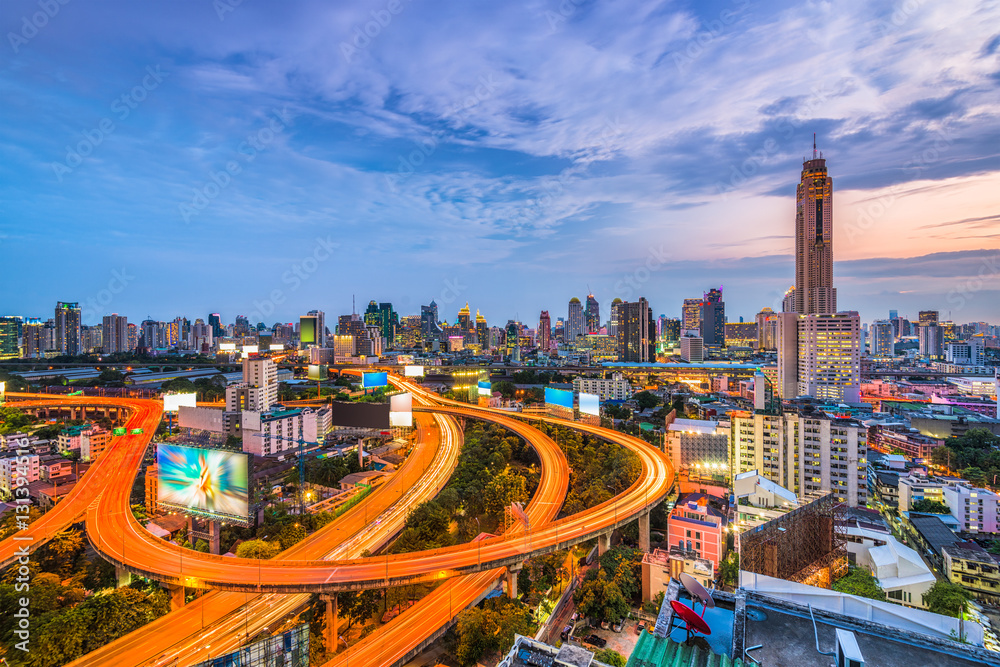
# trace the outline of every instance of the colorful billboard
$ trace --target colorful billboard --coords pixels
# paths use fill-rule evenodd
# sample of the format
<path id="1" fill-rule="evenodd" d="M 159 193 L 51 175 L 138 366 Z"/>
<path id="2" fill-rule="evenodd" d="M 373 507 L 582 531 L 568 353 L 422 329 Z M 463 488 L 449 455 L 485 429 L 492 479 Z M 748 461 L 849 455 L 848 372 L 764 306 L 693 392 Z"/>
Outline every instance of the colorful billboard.
<path id="1" fill-rule="evenodd" d="M 573 393 L 571 390 L 566 390 L 554 389 L 549 387 L 545 387 L 544 392 L 544 400 L 547 405 L 553 405 L 571 410 L 574 408 Z"/>
<path id="2" fill-rule="evenodd" d="M 158 501 L 161 505 L 187 513 L 212 519 L 247 524 L 250 516 L 248 499 L 249 459 L 248 454 L 219 450 L 158 443 L 157 450 Z"/>
<path id="3" fill-rule="evenodd" d="M 388 383 L 388 377 L 386 372 L 362 372 L 362 388 L 370 388 L 386 386 Z"/>
<path id="4" fill-rule="evenodd" d="M 420 365 L 406 365 L 404 368 L 404 377 L 424 377 L 424 367 Z"/>
<path id="5" fill-rule="evenodd" d="M 600 416 L 600 400 L 598 395 L 580 392 L 579 397 L 579 407 L 581 414 Z"/>
<path id="6" fill-rule="evenodd" d="M 174 393 L 162 395 L 164 405 L 163 410 L 166 412 L 177 412 L 180 406 L 197 407 L 197 393 Z"/>

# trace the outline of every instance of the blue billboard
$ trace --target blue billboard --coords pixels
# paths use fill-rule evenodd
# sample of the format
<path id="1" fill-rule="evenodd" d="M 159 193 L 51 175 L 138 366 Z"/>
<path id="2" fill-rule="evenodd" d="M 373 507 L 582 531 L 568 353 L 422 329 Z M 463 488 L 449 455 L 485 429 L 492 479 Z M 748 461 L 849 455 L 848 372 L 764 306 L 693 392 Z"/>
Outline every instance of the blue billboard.
<path id="1" fill-rule="evenodd" d="M 490 381 L 478 381 L 478 395 L 485 396 L 492 396 L 492 390 Z"/>
<path id="2" fill-rule="evenodd" d="M 600 416 L 600 401 L 598 395 L 580 392 L 579 397 L 579 407 L 581 414 Z"/>
<path id="3" fill-rule="evenodd" d="M 566 390 L 554 389 L 549 387 L 545 387 L 544 392 L 544 398 L 546 405 L 554 405 L 572 410 L 574 406 L 573 393 L 571 390 Z"/>
<path id="4" fill-rule="evenodd" d="M 368 388 L 387 386 L 388 382 L 387 372 L 364 372 L 362 375 L 362 387 L 367 389 Z"/>

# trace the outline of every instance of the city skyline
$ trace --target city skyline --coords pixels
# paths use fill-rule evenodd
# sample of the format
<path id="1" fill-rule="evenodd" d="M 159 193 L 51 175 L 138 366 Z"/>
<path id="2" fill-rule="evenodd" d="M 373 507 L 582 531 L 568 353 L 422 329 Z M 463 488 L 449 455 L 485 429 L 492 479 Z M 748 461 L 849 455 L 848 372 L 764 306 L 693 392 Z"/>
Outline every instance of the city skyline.
<path id="1" fill-rule="evenodd" d="M 627 6 L 427 7 L 403 3 L 394 15 L 379 5 L 332 8 L 306 2 L 281 14 L 250 4 L 179 3 L 168 9 L 114 5 L 114 20 L 69 3 L 35 32 L 21 26 L 37 5 L 18 1 L 9 6 L 1 80 L 17 102 L 3 108 L 1 248 L 10 271 L 33 277 L 2 303 L 4 313 L 42 315 L 59 299 L 100 304 L 87 324 L 115 311 L 135 319 L 224 311 L 229 319 L 271 305 L 262 322 L 289 321 L 312 308 L 347 314 L 352 294 L 392 303 L 400 313 L 415 313 L 433 298 L 449 318 L 468 299 L 491 321 L 534 320 L 542 309 L 557 315 L 570 297 L 648 299 L 655 315 L 679 316 L 682 301 L 724 283 L 729 318 L 750 320 L 763 306 L 777 309 L 794 276 L 795 183 L 814 134 L 836 180 L 834 273 L 840 309 L 858 310 L 865 321 L 931 308 L 956 321 L 992 320 L 998 296 L 997 138 L 997 65 L 996 10 L 982 6 L 897 8 L 888 4 L 830 8 L 793 5 L 631 3 Z M 381 17 L 368 41 L 357 38 L 374 18 Z M 944 71 L 921 67 L 931 57 Z"/>

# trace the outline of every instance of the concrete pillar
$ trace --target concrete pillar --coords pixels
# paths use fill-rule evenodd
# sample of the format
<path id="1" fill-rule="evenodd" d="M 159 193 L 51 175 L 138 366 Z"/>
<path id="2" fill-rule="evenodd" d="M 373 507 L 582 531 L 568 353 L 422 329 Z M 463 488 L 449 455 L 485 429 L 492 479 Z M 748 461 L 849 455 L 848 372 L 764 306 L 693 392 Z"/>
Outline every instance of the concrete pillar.
<path id="1" fill-rule="evenodd" d="M 610 546 L 611 537 L 612 533 L 609 532 L 598 535 L 598 557 L 602 556 L 609 550 Z"/>
<path id="2" fill-rule="evenodd" d="M 116 565 L 115 567 L 117 586 L 119 588 L 127 586 L 131 583 L 131 572 L 122 566 Z"/>
<path id="3" fill-rule="evenodd" d="M 512 565 L 507 567 L 507 588 L 508 596 L 512 599 L 517 599 L 518 595 L 518 574 L 523 565 L 519 563 L 520 564 Z"/>
<path id="4" fill-rule="evenodd" d="M 220 555 L 221 526 L 218 520 L 209 521 L 209 539 L 210 553 L 214 555 Z M 648 514 L 647 517 L 646 524 L 647 546 L 648 544 Z"/>
<path id="5" fill-rule="evenodd" d="M 647 512 L 638 516 L 638 534 L 639 532 L 638 543 L 639 549 L 644 553 L 650 553 L 650 513 Z"/>
<path id="6" fill-rule="evenodd" d="M 330 595 L 321 595 L 321 599 L 326 603 L 324 630 L 324 637 L 325 649 L 328 654 L 336 653 L 337 647 L 338 604 L 336 594 Z"/>
<path id="7" fill-rule="evenodd" d="M 164 586 L 170 594 L 171 602 L 171 611 L 175 611 L 181 609 L 185 604 L 185 587 L 181 585 L 171 584 L 165 584 Z"/>

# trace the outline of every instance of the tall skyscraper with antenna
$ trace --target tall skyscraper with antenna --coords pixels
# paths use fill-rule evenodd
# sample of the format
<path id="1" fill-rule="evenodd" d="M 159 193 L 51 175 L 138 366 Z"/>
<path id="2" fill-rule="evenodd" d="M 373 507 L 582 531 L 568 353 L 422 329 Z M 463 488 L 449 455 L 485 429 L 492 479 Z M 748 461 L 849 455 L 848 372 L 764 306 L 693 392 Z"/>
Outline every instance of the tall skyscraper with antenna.
<path id="1" fill-rule="evenodd" d="M 796 196 L 795 248 L 796 274 L 794 297 L 795 301 L 795 312 L 802 314 L 831 314 L 837 312 L 836 290 L 833 286 L 833 220 L 832 179 L 828 174 L 825 159 L 816 151 L 815 133 L 812 158 L 804 161 Z"/>

